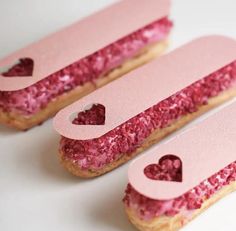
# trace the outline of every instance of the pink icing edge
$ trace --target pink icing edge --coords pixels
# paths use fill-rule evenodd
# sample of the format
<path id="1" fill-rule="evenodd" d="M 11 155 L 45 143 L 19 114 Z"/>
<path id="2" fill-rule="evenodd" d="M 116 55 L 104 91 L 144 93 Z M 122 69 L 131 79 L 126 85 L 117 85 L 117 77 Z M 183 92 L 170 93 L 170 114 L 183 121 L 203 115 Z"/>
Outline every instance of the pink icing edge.
<path id="1" fill-rule="evenodd" d="M 62 137 L 60 144 L 60 149 L 64 159 L 68 159 L 82 169 L 87 170 L 98 170 L 120 158 L 123 154 L 128 155 L 138 148 L 149 134 L 156 128 L 163 128 L 169 125 L 169 123 L 187 114 L 197 111 L 199 106 L 207 104 L 208 100 L 213 97 L 226 90 L 230 89 L 236 85 L 236 61 L 231 64 L 200 80 L 172 96 L 132 118 L 128 121 L 109 132 L 99 138 L 88 140 L 75 140 L 64 137 Z M 167 112 L 163 115 L 156 113 L 156 117 L 150 117 L 150 115 L 155 114 L 155 108 L 157 112 L 162 111 Z M 181 112 L 182 114 L 175 116 L 174 112 Z M 172 111 L 167 110 L 171 105 Z M 163 122 L 161 122 L 160 117 L 164 118 Z M 206 87 L 201 91 L 202 85 Z M 138 126 L 142 126 L 140 130 L 138 130 Z M 172 108 L 176 103 L 177 107 Z M 156 120 L 158 123 L 154 124 Z"/>
<path id="2" fill-rule="evenodd" d="M 136 54 L 140 50 L 146 46 L 155 42 L 158 42 L 166 39 L 172 26 L 172 22 L 166 17 L 154 22 L 114 43 L 91 55 L 90 56 L 76 62 L 29 87 L 21 90 L 8 92 L 0 91 L 0 107 L 3 111 L 16 113 L 28 117 L 33 115 L 43 108 L 45 108 L 49 102 L 55 100 L 56 97 L 65 93 L 87 82 L 96 80 L 101 75 L 118 66 L 123 62 Z M 127 52 L 125 53 L 118 53 L 121 57 L 114 56 L 114 58 L 106 61 L 106 53 L 111 50 L 118 52 Z M 123 49 L 119 51 L 118 48 L 118 44 L 126 45 L 130 50 L 130 51 Z M 103 65 L 96 63 L 98 59 L 103 61 Z M 93 73 L 94 74 L 90 75 L 89 74 L 90 69 Z M 105 67 L 105 62 L 110 65 Z M 77 72 L 79 77 L 75 77 Z M 71 67 L 74 73 L 70 71 Z M 89 65 L 92 66 L 88 70 Z"/>

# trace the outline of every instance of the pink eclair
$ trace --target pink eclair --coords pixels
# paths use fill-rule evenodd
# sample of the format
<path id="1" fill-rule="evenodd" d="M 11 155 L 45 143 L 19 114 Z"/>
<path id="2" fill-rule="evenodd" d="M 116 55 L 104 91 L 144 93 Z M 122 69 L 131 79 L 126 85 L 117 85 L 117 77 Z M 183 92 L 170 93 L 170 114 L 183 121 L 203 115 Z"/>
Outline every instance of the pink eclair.
<path id="1" fill-rule="evenodd" d="M 0 68 L 6 67 L 18 60 L 18 62 L 11 67 L 1 71 L 0 78 L 0 123 L 9 125 L 16 128 L 24 130 L 41 123 L 52 116 L 62 108 L 128 72 L 149 61 L 163 52 L 167 46 L 167 42 L 170 31 L 172 27 L 172 23 L 168 18 L 170 4 L 170 0 L 150 0 L 148 4 L 143 0 L 125 0 L 115 4 L 64 29 L 7 57 L 0 61 Z"/>
<path id="2" fill-rule="evenodd" d="M 129 167 L 129 183 L 126 190 L 124 199 L 125 209 L 130 220 L 140 231 L 174 231 L 178 230 L 205 210 L 220 199 L 232 192 L 236 190 L 236 119 L 236 103 L 234 102 L 228 107 L 209 117 L 196 126 L 175 137 L 167 143 L 154 148 L 141 157 L 135 160 Z"/>
<path id="3" fill-rule="evenodd" d="M 157 142 L 170 133 L 181 127 L 198 116 L 224 102 L 236 95 L 236 40 L 219 36 L 210 36 L 198 39 L 134 71 L 102 88 L 60 111 L 54 119 L 54 127 L 62 136 L 59 150 L 61 162 L 69 171 L 78 176 L 85 177 L 95 177 L 103 174 L 126 162 Z"/>

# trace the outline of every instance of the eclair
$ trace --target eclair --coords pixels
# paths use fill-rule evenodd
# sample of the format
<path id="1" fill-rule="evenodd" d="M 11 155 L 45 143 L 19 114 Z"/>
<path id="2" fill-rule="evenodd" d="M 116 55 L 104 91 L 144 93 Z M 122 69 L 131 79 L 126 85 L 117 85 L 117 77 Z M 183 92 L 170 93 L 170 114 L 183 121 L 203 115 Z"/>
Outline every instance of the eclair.
<path id="1" fill-rule="evenodd" d="M 136 1 L 124 0 L 113 5 L 78 22 L 7 57 L 0 61 L 0 68 L 5 70 L 0 71 L 0 123 L 9 125 L 18 129 L 25 130 L 41 123 L 66 106 L 106 84 L 114 80 L 128 72 L 146 63 L 155 57 L 163 53 L 167 46 L 167 41 L 172 27 L 172 23 L 168 18 L 170 4 L 170 0 L 151 0 L 148 4 L 142 0 Z"/>
<path id="2" fill-rule="evenodd" d="M 125 209 L 130 220 L 140 231 L 177 231 L 212 205 L 230 193 L 236 191 L 236 145 L 235 141 L 236 137 L 236 103 L 234 103 L 220 111 L 175 137 L 166 143 L 150 150 L 141 157 L 136 159 L 129 167 L 129 183 L 126 189 L 124 200 Z"/>
<path id="3" fill-rule="evenodd" d="M 130 73 L 67 107 L 59 112 L 54 119 L 54 127 L 61 136 L 59 151 L 59 155 L 62 165 L 74 175 L 87 178 L 98 176 L 110 171 L 131 159 L 172 132 L 180 128 L 198 116 L 230 99 L 236 95 L 236 42 L 232 39 L 220 36 L 210 36 L 197 39 L 154 61 Z"/>

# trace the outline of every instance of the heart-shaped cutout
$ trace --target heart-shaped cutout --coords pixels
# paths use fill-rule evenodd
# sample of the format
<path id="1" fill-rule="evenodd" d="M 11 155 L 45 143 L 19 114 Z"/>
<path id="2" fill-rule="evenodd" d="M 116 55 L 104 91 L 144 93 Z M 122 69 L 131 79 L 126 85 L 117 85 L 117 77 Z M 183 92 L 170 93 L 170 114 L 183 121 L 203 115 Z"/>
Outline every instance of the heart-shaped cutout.
<path id="1" fill-rule="evenodd" d="M 151 164 L 145 167 L 144 172 L 145 176 L 150 179 L 154 180 L 163 181 L 167 181 L 182 182 L 182 162 L 180 158 L 178 156 L 169 154 L 164 156 L 158 161 L 160 162 L 153 164 Z"/>
<path id="2" fill-rule="evenodd" d="M 4 69 L 7 69 L 0 74 L 4 77 L 32 77 L 34 66 L 34 61 L 30 58 L 21 58 L 14 64 L 7 68 Z"/>
<path id="3" fill-rule="evenodd" d="M 72 123 L 78 125 L 104 125 L 105 123 L 105 106 L 101 104 L 93 104 L 88 107 L 88 105 L 85 110 L 75 114 L 77 115 L 73 118 L 72 119 Z"/>

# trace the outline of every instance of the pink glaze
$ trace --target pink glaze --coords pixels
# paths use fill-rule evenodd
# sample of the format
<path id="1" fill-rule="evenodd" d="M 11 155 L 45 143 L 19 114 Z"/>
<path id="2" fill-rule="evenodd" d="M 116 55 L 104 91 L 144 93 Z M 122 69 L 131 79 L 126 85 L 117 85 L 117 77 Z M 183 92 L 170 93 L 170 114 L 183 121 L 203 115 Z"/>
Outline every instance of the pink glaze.
<path id="1" fill-rule="evenodd" d="M 236 180 L 236 162 L 234 162 L 212 176 L 181 196 L 177 198 L 169 200 L 157 200 L 151 199 L 137 192 L 129 183 L 126 190 L 125 196 L 123 200 L 126 206 L 127 206 L 136 212 L 140 219 L 149 220 L 163 215 L 168 216 L 173 216 L 179 213 L 185 216 L 191 215 L 192 212 L 197 209 L 200 209 L 204 201 L 208 199 L 225 186 L 228 185 Z M 171 180 L 175 180 L 175 176 L 174 178 Z"/>
<path id="2" fill-rule="evenodd" d="M 97 170 L 114 161 L 120 158 L 124 155 L 129 155 L 137 149 L 154 130 L 164 128 L 171 124 L 173 121 L 193 112 L 197 111 L 199 107 L 208 103 L 209 99 L 234 86 L 236 82 L 236 60 L 234 62 L 209 75 L 167 98 L 134 117 L 105 134 L 101 137 L 89 140 L 76 140 L 62 137 L 60 145 L 60 149 L 63 154 L 65 159 L 69 159 L 76 164 L 82 169 L 87 170 Z M 85 118 L 83 113 L 83 117 L 90 121 L 89 114 Z"/>
<path id="3" fill-rule="evenodd" d="M 163 18 L 135 32 L 100 50 L 91 55 L 80 60 L 49 76 L 33 85 L 22 90 L 12 91 L 0 91 L 0 109 L 6 112 L 16 112 L 25 116 L 31 116 L 47 106 L 48 103 L 55 100 L 59 96 L 79 86 L 83 86 L 87 82 L 93 81 L 117 67 L 121 65 L 124 61 L 133 57 L 143 48 L 150 44 L 166 39 L 173 24 L 167 18 Z M 22 73 L 22 69 L 19 70 L 19 65 L 15 65 L 9 72 L 5 72 L 4 75 L 13 75 Z"/>

